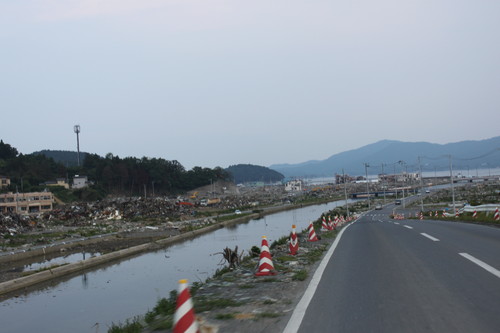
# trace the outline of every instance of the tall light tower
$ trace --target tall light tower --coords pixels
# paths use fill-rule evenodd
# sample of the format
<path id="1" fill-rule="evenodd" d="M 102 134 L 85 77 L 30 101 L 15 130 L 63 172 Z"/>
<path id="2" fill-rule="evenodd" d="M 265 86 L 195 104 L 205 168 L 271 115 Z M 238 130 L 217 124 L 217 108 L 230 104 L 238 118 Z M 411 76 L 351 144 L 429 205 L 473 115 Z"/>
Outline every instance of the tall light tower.
<path id="1" fill-rule="evenodd" d="M 75 125 L 74 128 L 74 132 L 76 133 L 77 139 L 77 155 L 78 167 L 80 167 L 80 154 L 79 145 L 79 141 L 80 125 Z"/>

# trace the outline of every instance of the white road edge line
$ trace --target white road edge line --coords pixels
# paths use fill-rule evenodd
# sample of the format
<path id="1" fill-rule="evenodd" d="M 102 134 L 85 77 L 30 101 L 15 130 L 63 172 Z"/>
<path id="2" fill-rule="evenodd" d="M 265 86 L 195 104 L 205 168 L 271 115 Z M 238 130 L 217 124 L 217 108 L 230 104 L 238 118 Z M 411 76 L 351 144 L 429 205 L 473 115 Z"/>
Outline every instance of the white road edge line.
<path id="1" fill-rule="evenodd" d="M 429 239 L 433 241 L 438 241 L 440 240 L 436 238 L 425 233 L 421 233 L 422 236 L 423 234 L 423 236 L 428 238 Z"/>
<path id="2" fill-rule="evenodd" d="M 409 229 L 413 229 L 413 227 L 406 225 L 404 227 Z"/>
<path id="3" fill-rule="evenodd" d="M 491 273 L 497 277 L 500 278 L 500 271 L 495 268 L 476 258 L 466 253 L 459 253 L 459 255 L 469 260 L 487 271 Z"/>
<path id="4" fill-rule="evenodd" d="M 321 279 L 323 273 L 340 240 L 343 233 L 354 221 L 341 230 L 337 237 L 315 272 L 304 294 L 294 310 L 291 317 L 288 322 L 283 332 L 284 333 L 296 333 L 300 326 L 304 317 L 309 304 L 315 293 Z"/>
<path id="5" fill-rule="evenodd" d="M 395 225 L 400 225 L 400 223 L 398 222 L 394 222 Z"/>

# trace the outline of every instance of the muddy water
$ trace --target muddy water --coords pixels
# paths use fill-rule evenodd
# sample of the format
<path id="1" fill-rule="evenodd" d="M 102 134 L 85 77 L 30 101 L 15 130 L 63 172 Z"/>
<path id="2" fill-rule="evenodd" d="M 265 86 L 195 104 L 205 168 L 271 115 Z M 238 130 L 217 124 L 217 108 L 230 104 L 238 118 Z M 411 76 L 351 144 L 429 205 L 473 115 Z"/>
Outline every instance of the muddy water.
<path id="1" fill-rule="evenodd" d="M 227 246 L 233 248 L 237 245 L 241 249 L 249 250 L 253 245 L 260 246 L 261 238 L 264 234 L 270 242 L 290 233 L 292 224 L 297 224 L 297 230 L 305 229 L 310 221 L 316 219 L 324 212 L 345 203 L 342 201 L 321 205 L 312 206 L 270 215 L 258 220 L 254 220 L 228 228 L 221 229 L 188 241 L 155 252 L 143 254 L 60 282 L 51 286 L 12 298 L 0 302 L 0 332 L 62 332 L 83 333 L 106 332 L 111 324 L 121 322 L 136 315 L 142 315 L 154 306 L 157 299 L 168 296 L 170 290 L 177 289 L 177 280 L 187 278 L 190 282 L 203 281 L 214 274 L 222 258 L 221 254 L 215 254 Z"/>

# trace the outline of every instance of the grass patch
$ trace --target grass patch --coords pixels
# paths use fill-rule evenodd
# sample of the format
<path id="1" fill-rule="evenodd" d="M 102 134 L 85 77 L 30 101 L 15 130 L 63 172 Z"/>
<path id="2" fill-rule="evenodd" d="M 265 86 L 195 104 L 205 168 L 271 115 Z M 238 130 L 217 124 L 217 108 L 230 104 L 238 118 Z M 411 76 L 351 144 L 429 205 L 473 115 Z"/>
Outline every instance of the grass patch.
<path id="1" fill-rule="evenodd" d="M 263 303 L 263 304 L 268 305 L 274 304 L 275 302 L 276 301 L 269 300 L 265 300 Z"/>
<path id="2" fill-rule="evenodd" d="M 276 258 L 276 261 L 286 262 L 293 261 L 297 261 L 297 258 L 293 256 L 281 256 Z"/>
<path id="3" fill-rule="evenodd" d="M 216 314 L 215 319 L 222 320 L 228 320 L 233 319 L 235 318 L 235 314 L 231 313 L 227 313 L 229 314 Z"/>
<path id="4" fill-rule="evenodd" d="M 263 318 L 276 318 L 281 316 L 281 314 L 277 313 L 269 312 L 266 312 L 258 314 L 258 317 Z"/>
<path id="5" fill-rule="evenodd" d="M 199 313 L 212 310 L 218 308 L 222 308 L 239 306 L 243 304 L 242 302 L 239 302 L 232 299 L 220 298 L 215 299 L 204 297 L 194 298 L 194 304 L 195 312 Z"/>
<path id="6" fill-rule="evenodd" d="M 304 281 L 308 276 L 308 271 L 304 269 L 297 272 L 293 275 L 292 280 Z"/>
<path id="7" fill-rule="evenodd" d="M 277 246 L 287 244 L 289 237 L 290 236 L 283 236 L 277 240 L 273 241 L 270 247 L 270 249 L 273 249 Z"/>
<path id="8" fill-rule="evenodd" d="M 323 253 L 326 249 L 326 247 L 325 246 L 321 246 L 323 247 L 316 248 L 312 250 L 306 254 L 306 257 L 309 263 L 313 263 L 317 261 L 322 257 Z"/>

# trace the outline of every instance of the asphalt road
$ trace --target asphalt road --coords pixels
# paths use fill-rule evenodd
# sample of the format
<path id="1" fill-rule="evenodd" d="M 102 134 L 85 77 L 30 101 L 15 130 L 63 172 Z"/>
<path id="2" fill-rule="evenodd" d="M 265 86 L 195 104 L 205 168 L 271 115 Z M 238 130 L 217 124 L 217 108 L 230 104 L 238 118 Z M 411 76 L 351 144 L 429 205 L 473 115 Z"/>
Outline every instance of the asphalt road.
<path id="1" fill-rule="evenodd" d="M 346 229 L 325 269 L 318 286 L 297 331 L 302 333 L 323 332 L 500 332 L 500 229 L 491 227 L 454 222 L 408 220 L 396 221 L 388 218 L 393 206 L 370 212 Z"/>

